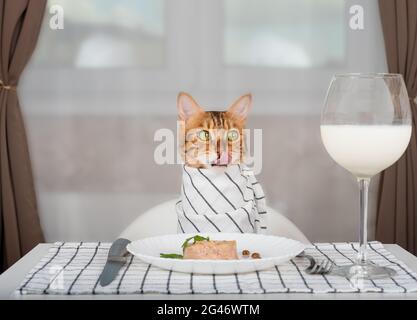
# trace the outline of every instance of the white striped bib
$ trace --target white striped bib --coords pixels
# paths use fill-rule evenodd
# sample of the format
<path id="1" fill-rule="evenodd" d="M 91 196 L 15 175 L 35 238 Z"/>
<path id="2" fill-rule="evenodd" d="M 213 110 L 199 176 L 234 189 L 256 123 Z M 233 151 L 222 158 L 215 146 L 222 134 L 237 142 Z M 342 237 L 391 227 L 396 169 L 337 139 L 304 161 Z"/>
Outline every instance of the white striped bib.
<path id="1" fill-rule="evenodd" d="M 239 165 L 232 165 L 227 167 L 215 167 L 208 169 L 200 169 L 183 166 L 183 180 L 180 200 L 176 204 L 176 209 L 178 220 L 178 233 L 211 232 L 266 233 L 266 209 L 265 196 L 261 186 L 256 179 L 252 171 Z"/>

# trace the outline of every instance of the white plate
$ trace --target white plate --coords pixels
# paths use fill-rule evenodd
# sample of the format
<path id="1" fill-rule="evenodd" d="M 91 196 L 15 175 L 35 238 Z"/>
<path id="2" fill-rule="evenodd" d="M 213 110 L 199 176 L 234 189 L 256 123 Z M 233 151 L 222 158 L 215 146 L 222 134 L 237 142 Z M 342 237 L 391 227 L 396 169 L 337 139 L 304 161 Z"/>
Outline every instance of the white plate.
<path id="1" fill-rule="evenodd" d="M 225 233 L 220 233 L 206 234 L 202 233 L 201 235 L 206 237 L 209 236 L 211 240 L 236 240 L 239 257 L 242 250 L 246 249 L 252 252 L 257 252 L 261 254 L 262 259 L 252 259 L 248 258 L 236 260 L 189 260 L 160 258 L 160 253 L 173 253 L 182 254 L 181 246 L 186 239 L 197 234 L 176 234 L 147 238 L 131 242 L 127 247 L 128 251 L 145 262 L 163 269 L 189 273 L 210 274 L 222 274 L 241 273 L 265 270 L 286 262 L 300 253 L 305 249 L 305 245 L 295 240 L 275 236 L 255 234 Z"/>

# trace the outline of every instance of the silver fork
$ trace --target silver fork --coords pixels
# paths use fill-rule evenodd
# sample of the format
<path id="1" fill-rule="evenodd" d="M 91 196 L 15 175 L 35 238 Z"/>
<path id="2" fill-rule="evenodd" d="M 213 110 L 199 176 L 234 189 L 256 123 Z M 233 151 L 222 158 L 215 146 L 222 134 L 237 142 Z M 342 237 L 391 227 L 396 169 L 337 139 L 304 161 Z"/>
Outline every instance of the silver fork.
<path id="1" fill-rule="evenodd" d="M 307 273 L 312 275 L 317 274 L 323 275 L 325 274 L 329 274 L 332 270 L 334 266 L 334 264 L 329 260 L 325 259 L 318 263 L 318 262 L 312 267 L 305 270 Z"/>
<path id="2" fill-rule="evenodd" d="M 333 269 L 334 265 L 334 263 L 327 259 L 325 259 L 321 261 L 316 261 L 313 257 L 302 252 L 302 253 L 297 256 L 298 257 L 303 257 L 308 259 L 310 263 L 310 265 L 305 269 L 306 273 L 313 275 L 318 274 L 322 275 L 330 273 Z"/>

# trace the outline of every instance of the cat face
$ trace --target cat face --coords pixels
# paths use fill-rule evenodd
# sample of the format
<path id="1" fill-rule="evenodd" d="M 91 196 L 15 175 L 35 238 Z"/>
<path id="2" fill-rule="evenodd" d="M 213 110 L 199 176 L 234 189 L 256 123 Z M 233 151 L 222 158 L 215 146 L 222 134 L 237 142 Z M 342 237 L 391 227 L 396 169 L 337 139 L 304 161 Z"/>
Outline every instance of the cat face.
<path id="1" fill-rule="evenodd" d="M 208 168 L 214 166 L 226 166 L 232 164 L 242 163 L 244 158 L 244 141 L 243 130 L 245 127 L 247 115 L 252 105 L 252 98 L 250 94 L 244 95 L 237 100 L 225 111 L 204 111 L 190 95 L 182 92 L 178 96 L 177 103 L 179 119 L 182 120 L 181 133 L 185 138 L 181 146 L 182 150 L 183 159 L 186 165 L 196 168 Z"/>

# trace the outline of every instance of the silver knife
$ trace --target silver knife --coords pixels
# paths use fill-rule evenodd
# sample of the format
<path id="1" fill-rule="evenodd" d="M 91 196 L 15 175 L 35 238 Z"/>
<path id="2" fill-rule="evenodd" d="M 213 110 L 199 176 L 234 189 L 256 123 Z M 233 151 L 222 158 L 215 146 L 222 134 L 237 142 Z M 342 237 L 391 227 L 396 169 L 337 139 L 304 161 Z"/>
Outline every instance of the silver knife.
<path id="1" fill-rule="evenodd" d="M 102 272 L 100 276 L 100 285 L 105 286 L 109 285 L 115 278 L 120 270 L 127 260 L 127 256 L 129 253 L 126 248 L 131 241 L 123 238 L 120 238 L 114 241 L 109 250 L 107 261 Z"/>

